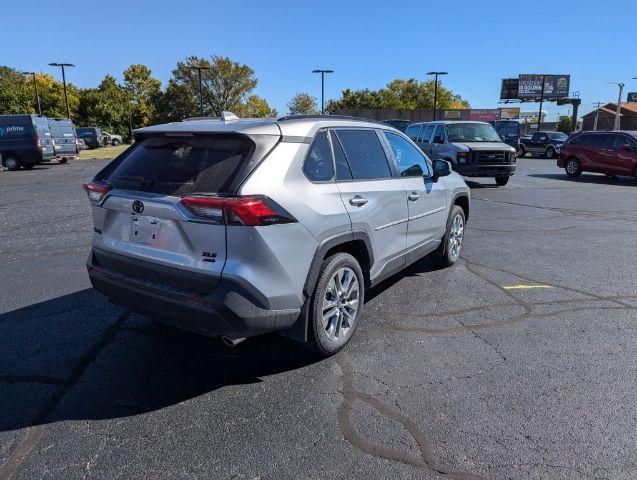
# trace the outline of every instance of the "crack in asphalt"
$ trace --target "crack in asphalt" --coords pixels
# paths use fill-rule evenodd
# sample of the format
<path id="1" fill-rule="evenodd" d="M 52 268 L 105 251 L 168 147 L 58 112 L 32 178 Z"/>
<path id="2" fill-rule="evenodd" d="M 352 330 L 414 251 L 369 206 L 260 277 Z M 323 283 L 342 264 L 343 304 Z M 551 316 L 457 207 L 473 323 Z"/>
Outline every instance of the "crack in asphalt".
<path id="1" fill-rule="evenodd" d="M 89 365 L 97 358 L 98 354 L 114 340 L 118 332 L 129 316 L 130 311 L 123 311 L 111 325 L 105 329 L 98 341 L 90 347 L 88 351 L 80 358 L 69 376 L 60 384 L 60 388 L 53 393 L 48 401 L 36 416 L 33 421 L 34 426 L 29 427 L 27 434 L 18 447 L 0 468 L 0 480 L 12 480 L 22 464 L 30 455 L 44 433 L 43 425 L 52 414 L 65 396 L 79 381 Z"/>
<path id="2" fill-rule="evenodd" d="M 354 384 L 354 370 L 345 352 L 341 350 L 334 357 L 342 372 L 341 378 L 342 386 L 340 391 L 342 395 L 342 401 L 338 409 L 338 426 L 347 441 L 359 450 L 376 457 L 409 465 L 417 468 L 429 470 L 454 480 L 484 480 L 484 477 L 469 473 L 453 471 L 437 466 L 432 448 L 429 444 L 423 431 L 415 422 L 406 416 L 394 410 L 386 404 L 372 396 L 357 390 Z M 352 423 L 351 416 L 353 405 L 358 401 L 366 403 L 387 418 L 401 424 L 409 433 L 418 445 L 420 452 L 419 457 L 395 449 L 374 444 L 361 437 Z"/>

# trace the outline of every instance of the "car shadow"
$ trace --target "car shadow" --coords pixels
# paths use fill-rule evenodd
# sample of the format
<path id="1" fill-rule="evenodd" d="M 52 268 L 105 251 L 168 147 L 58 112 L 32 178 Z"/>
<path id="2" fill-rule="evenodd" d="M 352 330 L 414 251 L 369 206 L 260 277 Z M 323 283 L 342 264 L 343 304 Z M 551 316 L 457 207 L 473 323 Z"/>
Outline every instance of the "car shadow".
<path id="1" fill-rule="evenodd" d="M 469 188 L 474 189 L 489 189 L 496 188 L 494 189 L 501 188 L 496 185 L 494 179 L 489 179 L 495 183 L 491 184 L 487 184 L 469 180 L 465 177 L 465 182 Z"/>
<path id="2" fill-rule="evenodd" d="M 432 272 L 440 269 L 432 263 L 428 256 L 427 256 L 420 259 L 403 270 L 384 280 L 365 292 L 365 301 L 366 303 L 372 300 L 405 278 L 416 276 L 423 273 Z"/>
<path id="3" fill-rule="evenodd" d="M 581 174 L 579 177 L 571 177 L 564 173 L 549 174 L 536 173 L 532 174 L 528 174 L 527 176 L 532 177 L 564 181 L 574 183 L 587 183 L 607 185 L 630 185 L 634 184 L 634 180 L 630 177 L 626 176 L 616 176 L 610 177 L 602 174 L 586 173 Z"/>
<path id="4" fill-rule="evenodd" d="M 264 377 L 308 366 L 323 359 L 293 342 L 275 334 L 252 338 L 234 348 L 225 346 L 220 341 L 164 326 L 137 315 L 126 316 L 126 312 L 109 304 L 92 288 L 39 303 L 0 315 L 0 432 L 65 420 L 94 420 L 120 418 L 159 410 L 230 385 L 240 385 L 261 382 Z"/>

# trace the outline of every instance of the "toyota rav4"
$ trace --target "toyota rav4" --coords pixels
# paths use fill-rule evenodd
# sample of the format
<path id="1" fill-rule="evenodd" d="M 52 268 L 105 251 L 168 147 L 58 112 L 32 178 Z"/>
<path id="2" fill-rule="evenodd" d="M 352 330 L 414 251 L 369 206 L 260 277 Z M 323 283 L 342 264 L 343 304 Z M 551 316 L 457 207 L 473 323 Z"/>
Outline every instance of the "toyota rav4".
<path id="1" fill-rule="evenodd" d="M 115 303 L 176 327 L 220 338 L 232 346 L 250 336 L 275 331 L 306 344 L 323 355 L 334 354 L 350 340 L 360 319 L 366 290 L 429 253 L 436 265 L 449 266 L 458 261 L 469 211 L 469 188 L 445 160 L 430 161 L 409 138 L 386 124 L 343 117 L 317 116 L 243 120 L 225 112 L 221 118 L 187 121 L 149 127 L 135 131 L 135 143 L 84 186 L 92 207 L 94 232 L 87 268 L 93 286 Z"/>

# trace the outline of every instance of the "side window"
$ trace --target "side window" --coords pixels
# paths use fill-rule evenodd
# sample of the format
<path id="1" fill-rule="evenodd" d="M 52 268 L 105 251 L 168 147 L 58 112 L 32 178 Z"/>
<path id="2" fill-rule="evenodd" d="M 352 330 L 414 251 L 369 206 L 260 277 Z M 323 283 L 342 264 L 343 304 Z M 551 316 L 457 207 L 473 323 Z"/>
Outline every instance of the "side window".
<path id="1" fill-rule="evenodd" d="M 445 134 L 445 130 L 444 125 L 440 124 L 436 126 L 436 131 L 435 129 L 433 143 L 444 143 Z"/>
<path id="2" fill-rule="evenodd" d="M 580 134 L 571 139 L 568 143 L 574 145 L 583 145 L 587 143 L 587 141 L 588 135 L 582 134 Z"/>
<path id="3" fill-rule="evenodd" d="M 614 134 L 608 134 L 602 133 L 604 134 L 596 134 L 590 135 L 588 140 L 587 145 L 597 148 L 612 148 L 614 140 Z"/>
<path id="4" fill-rule="evenodd" d="M 309 150 L 303 166 L 303 170 L 307 178 L 312 181 L 319 182 L 332 180 L 334 173 L 331 153 L 326 131 L 320 131 L 316 136 Z"/>
<path id="5" fill-rule="evenodd" d="M 367 180 L 391 178 L 391 171 L 382 146 L 375 131 L 364 129 L 358 130 L 338 130 L 335 132 L 343 148 L 346 157 L 354 180 Z"/>
<path id="6" fill-rule="evenodd" d="M 424 156 L 419 149 L 415 148 L 414 146 L 401 136 L 397 134 L 389 132 L 383 132 L 389 143 L 395 157 L 400 175 L 404 177 L 421 176 L 430 176 L 429 168 Z"/>
<path id="7" fill-rule="evenodd" d="M 431 136 L 433 131 L 435 127 L 434 125 L 427 125 L 426 128 L 423 128 L 420 133 L 421 136 L 419 140 L 420 142 L 429 143 L 431 140 Z"/>
<path id="8" fill-rule="evenodd" d="M 622 149 L 625 145 L 629 145 L 632 149 L 633 148 L 637 147 L 637 142 L 633 139 L 627 135 L 616 134 L 613 146 L 613 148 L 618 149 Z"/>
<path id="9" fill-rule="evenodd" d="M 330 132 L 335 163 L 336 172 L 336 176 L 337 180 L 351 180 L 353 177 L 348 163 L 342 147 L 339 140 L 334 131 Z"/>
<path id="10" fill-rule="evenodd" d="M 414 141 L 416 141 L 418 137 L 418 134 L 421 128 L 421 125 L 412 125 L 407 128 L 405 132 L 407 136 L 411 138 Z"/>

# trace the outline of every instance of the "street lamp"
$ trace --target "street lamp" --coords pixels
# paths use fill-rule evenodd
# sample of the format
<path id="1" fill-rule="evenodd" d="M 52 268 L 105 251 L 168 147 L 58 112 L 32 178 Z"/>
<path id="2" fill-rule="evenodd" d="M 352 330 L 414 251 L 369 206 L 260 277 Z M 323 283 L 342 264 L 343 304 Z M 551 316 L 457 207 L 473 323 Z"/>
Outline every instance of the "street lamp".
<path id="1" fill-rule="evenodd" d="M 433 114 L 433 118 L 434 122 L 436 120 L 437 100 L 438 77 L 438 76 L 447 75 L 448 73 L 449 72 L 435 71 L 431 71 L 433 72 L 428 72 L 427 75 L 435 75 L 434 98 Z"/>
<path id="2" fill-rule="evenodd" d="M 614 130 L 619 130 L 620 128 L 620 120 L 621 102 L 623 91 L 624 86 L 625 88 L 625 84 L 622 82 L 609 82 L 609 84 L 617 85 L 619 88 L 619 93 L 617 105 L 616 110 L 615 121 L 614 126 Z"/>
<path id="3" fill-rule="evenodd" d="M 35 89 L 36 98 L 38 114 L 40 115 L 42 114 L 39 94 L 38 87 L 36 79 L 36 72 L 25 72 L 27 71 L 21 73 L 26 76 L 31 75 L 33 75 L 33 81 Z"/>
<path id="4" fill-rule="evenodd" d="M 193 69 L 197 70 L 198 74 L 199 85 L 200 107 L 201 115 L 203 118 L 204 114 L 203 100 L 202 85 L 202 73 L 201 75 L 202 70 L 210 70 L 211 68 L 212 67 L 202 66 L 195 66 L 187 65 L 186 68 Z"/>
<path id="5" fill-rule="evenodd" d="M 324 115 L 324 76 L 327 72 L 327 74 L 334 73 L 333 70 L 325 69 L 317 69 L 312 71 L 312 73 L 320 73 L 321 75 L 321 115 Z"/>
<path id="6" fill-rule="evenodd" d="M 65 78 L 65 67 L 75 67 L 75 65 L 74 64 L 66 63 L 49 63 L 49 66 L 61 67 L 62 73 L 64 93 L 67 113 L 67 118 L 70 119 L 70 111 L 67 93 L 67 90 Z"/>

